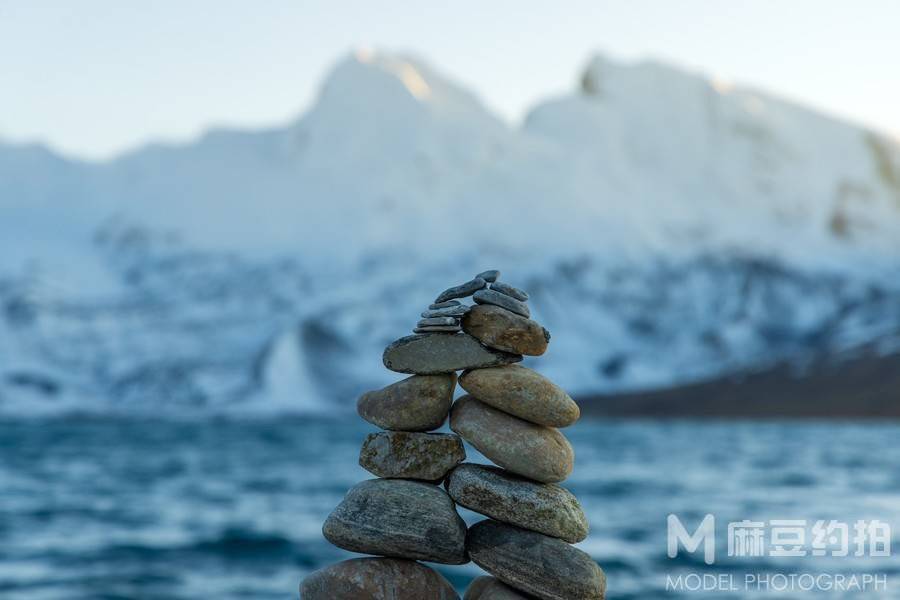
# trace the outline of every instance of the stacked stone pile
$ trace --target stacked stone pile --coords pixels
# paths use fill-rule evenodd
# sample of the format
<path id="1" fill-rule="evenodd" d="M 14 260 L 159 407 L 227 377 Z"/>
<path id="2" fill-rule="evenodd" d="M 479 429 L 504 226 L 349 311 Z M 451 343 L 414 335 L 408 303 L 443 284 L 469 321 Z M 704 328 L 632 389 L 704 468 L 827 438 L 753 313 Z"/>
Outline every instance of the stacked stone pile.
<path id="1" fill-rule="evenodd" d="M 559 485 L 574 467 L 574 450 L 560 430 L 579 419 L 579 407 L 562 389 L 536 372 L 516 364 L 524 355 L 539 356 L 545 352 L 551 336 L 529 316 L 528 293 L 498 281 L 500 273 L 494 269 L 441 293 L 423 314 L 412 334 L 388 345 L 382 360 L 388 369 L 412 376 L 382 389 L 364 394 L 357 403 L 360 416 L 383 430 L 364 439 L 359 464 L 378 477 L 355 485 L 322 526 L 325 537 L 339 548 L 376 556 L 345 561 L 311 574 L 301 585 L 301 597 L 307 600 L 443 600 L 458 597 L 443 576 L 416 560 L 457 565 L 473 560 L 492 576 L 475 579 L 465 596 L 466 600 L 503 600 L 537 598 L 549 600 L 603 600 L 606 586 L 604 573 L 587 554 L 571 546 L 587 537 L 588 522 L 575 496 Z M 464 439 L 497 466 L 465 463 Z M 488 517 L 468 530 L 456 511 L 456 504 Z M 468 394 L 453 402 L 458 370 L 463 372 L 457 381 Z M 429 433 L 442 426 L 449 415 L 452 434 Z M 465 305 L 460 300 L 472 296 L 475 305 Z"/>

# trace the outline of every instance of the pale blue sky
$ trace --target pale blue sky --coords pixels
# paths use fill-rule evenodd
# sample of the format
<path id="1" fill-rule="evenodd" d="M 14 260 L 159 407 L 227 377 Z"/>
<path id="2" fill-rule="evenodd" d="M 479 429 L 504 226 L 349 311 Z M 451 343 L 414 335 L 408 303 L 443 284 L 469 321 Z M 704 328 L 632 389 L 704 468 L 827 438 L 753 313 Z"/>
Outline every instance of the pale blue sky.
<path id="1" fill-rule="evenodd" d="M 865 124 L 900 135 L 900 2 L 889 0 L 646 0 L 546 2 L 515 1 L 379 2 L 372 0 L 291 1 L 167 0 L 0 0 L 0 138 L 16 141 L 43 141 L 71 155 L 101 158 L 150 140 L 185 140 L 212 125 L 254 126 L 275 124 L 296 116 L 311 103 L 317 86 L 331 65 L 354 47 L 370 47 L 412 51 L 477 92 L 484 102 L 513 122 L 540 98 L 570 90 L 588 55 L 597 50 L 625 59 L 653 56 L 729 80 L 752 84 Z"/>

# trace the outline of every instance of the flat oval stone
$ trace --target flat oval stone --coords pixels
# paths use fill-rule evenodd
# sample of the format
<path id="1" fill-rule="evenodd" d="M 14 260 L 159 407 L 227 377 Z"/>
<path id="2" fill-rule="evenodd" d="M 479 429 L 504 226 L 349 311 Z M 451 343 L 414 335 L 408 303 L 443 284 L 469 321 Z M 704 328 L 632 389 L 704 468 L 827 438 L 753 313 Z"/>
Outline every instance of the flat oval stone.
<path id="1" fill-rule="evenodd" d="M 450 583 L 438 572 L 415 561 L 389 558 L 372 557 L 346 560 L 311 573 L 300 585 L 300 600 L 460 600 Z"/>
<path id="2" fill-rule="evenodd" d="M 517 365 L 467 371 L 459 379 L 460 386 L 477 399 L 493 407 L 533 423 L 554 427 L 566 427 L 576 422 L 580 416 L 580 410 L 578 406 L 564 390 L 542 375 L 530 369 Z"/>
<path id="3" fill-rule="evenodd" d="M 530 317 L 530 310 L 525 303 L 494 290 L 488 289 L 483 289 L 474 293 L 473 298 L 476 303 L 481 304 L 489 304 L 501 307 L 527 318 Z"/>
<path id="4" fill-rule="evenodd" d="M 443 325 L 439 326 L 427 326 L 417 327 L 413 330 L 415 334 L 436 333 L 457 333 L 463 330 L 459 324 L 447 326 Z"/>
<path id="5" fill-rule="evenodd" d="M 501 293 L 523 302 L 527 301 L 530 298 L 528 293 L 520 289 L 502 282 L 495 282 L 490 285 L 490 289 L 494 290 Z"/>
<path id="6" fill-rule="evenodd" d="M 569 491 L 555 484 L 545 484 L 537 483 L 495 467 L 473 464 L 463 464 L 454 469 L 444 484 L 451 497 L 457 504 L 496 520 L 565 540 L 570 543 L 578 543 L 587 537 L 589 527 L 587 519 L 576 497 Z"/>
<path id="7" fill-rule="evenodd" d="M 464 305 L 458 305 L 435 309 L 430 309 L 422 312 L 421 315 L 423 318 L 446 317 L 460 317 L 467 313 L 471 307 Z"/>
<path id="8" fill-rule="evenodd" d="M 470 281 L 460 285 L 449 288 L 443 292 L 435 299 L 434 304 L 439 304 L 445 301 L 453 299 L 466 297 L 470 296 L 477 291 L 483 289 L 487 284 L 486 280 L 480 277 L 476 277 Z"/>
<path id="9" fill-rule="evenodd" d="M 357 406 L 358 414 L 367 421 L 383 429 L 407 431 L 428 431 L 439 428 L 445 421 L 451 405 L 456 382 L 455 372 L 441 375 L 415 375 L 390 385 L 380 390 L 367 392 L 358 399 Z"/>
<path id="10" fill-rule="evenodd" d="M 450 415 L 450 427 L 491 461 L 512 472 L 543 483 L 556 483 L 565 480 L 572 471 L 574 464 L 574 452 L 568 440 L 556 429 L 528 422 L 493 408 L 469 396 L 463 396 L 454 403 Z"/>
<path id="11" fill-rule="evenodd" d="M 483 279 L 488 282 L 495 282 L 500 276 L 500 271 L 493 269 L 484 271 L 476 275 L 476 279 L 479 278 Z"/>
<path id="12" fill-rule="evenodd" d="M 395 431 L 373 433 L 367 436 L 362 446 L 358 464 L 378 477 L 418 479 L 429 481 L 441 481 L 449 471 L 464 460 L 466 456 L 461 439 L 455 434 L 437 434 L 402 432 Z"/>
<path id="13" fill-rule="evenodd" d="M 468 562 L 465 547 L 466 526 L 456 511 L 453 502 L 442 488 L 426 483 L 401 479 L 374 479 L 359 483 L 350 490 L 337 508 L 332 512 L 323 525 L 323 535 L 334 545 L 349 551 L 449 564 L 462 564 Z"/>
<path id="14" fill-rule="evenodd" d="M 601 600 L 605 598 L 606 582 L 605 574 L 589 555 L 561 540 L 491 520 L 486 520 L 476 524 L 469 530 L 467 541 L 469 553 L 473 561 L 494 576 L 515 589 L 544 600 Z"/>
<path id="15" fill-rule="evenodd" d="M 433 317 L 429 318 L 424 318 L 419 320 L 416 327 L 435 326 L 453 326 L 458 324 L 458 319 L 454 317 Z"/>
<path id="16" fill-rule="evenodd" d="M 550 333 L 536 322 L 532 320 L 495 305 L 487 304 L 480 304 L 472 307 L 462 318 L 462 328 L 485 345 L 495 349 L 516 354 L 539 356 L 546 352 L 550 338 Z"/>
<path id="17" fill-rule="evenodd" d="M 433 374 L 448 373 L 460 370 L 490 367 L 513 363 L 521 361 L 521 356 L 487 348 L 472 336 L 464 333 L 453 335 L 434 333 L 408 336 L 398 339 L 386 348 L 383 355 L 383 362 L 386 368 L 401 373 Z"/>
<path id="18" fill-rule="evenodd" d="M 459 306 L 462 304 L 456 300 L 450 300 L 445 302 L 435 303 L 428 306 L 429 310 L 440 309 L 450 307 Z"/>
<path id="19" fill-rule="evenodd" d="M 473 580 L 466 592 L 463 600 L 529 600 L 530 597 L 516 591 L 495 578 L 490 576 L 483 576 Z"/>

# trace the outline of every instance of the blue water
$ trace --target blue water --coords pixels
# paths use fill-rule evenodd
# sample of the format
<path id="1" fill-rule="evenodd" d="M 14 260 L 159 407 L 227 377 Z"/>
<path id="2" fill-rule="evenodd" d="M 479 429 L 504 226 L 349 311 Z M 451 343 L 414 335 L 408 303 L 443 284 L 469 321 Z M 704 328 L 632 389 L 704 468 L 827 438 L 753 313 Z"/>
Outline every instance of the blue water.
<path id="1" fill-rule="evenodd" d="M 71 419 L 0 421 L 0 598 L 36 600 L 297 598 L 297 583 L 310 571 L 350 556 L 322 540 L 320 524 L 350 486 L 370 476 L 356 465 L 360 442 L 371 428 L 355 419 L 320 421 L 280 419 L 241 421 L 222 419 L 182 422 L 164 420 L 75 418 Z M 581 500 L 593 525 L 590 539 L 582 545 L 608 572 L 610 598 L 871 597 L 900 598 L 900 425 L 767 423 L 583 422 L 566 431 L 577 451 L 576 471 L 566 484 Z M 721 534 L 727 521 L 746 519 L 879 519 L 893 526 L 895 552 L 887 558 L 783 558 L 723 559 L 708 568 L 698 556 L 666 557 L 666 515 L 677 513 L 692 530 L 707 512 L 716 516 Z M 888 591 L 864 593 L 766 592 L 666 592 L 666 575 L 693 573 L 736 575 L 741 582 L 746 572 L 879 573 L 888 576 Z M 462 590 L 480 570 L 474 564 L 438 568 Z M 469 522 L 478 519 L 472 512 L 460 511 Z"/>

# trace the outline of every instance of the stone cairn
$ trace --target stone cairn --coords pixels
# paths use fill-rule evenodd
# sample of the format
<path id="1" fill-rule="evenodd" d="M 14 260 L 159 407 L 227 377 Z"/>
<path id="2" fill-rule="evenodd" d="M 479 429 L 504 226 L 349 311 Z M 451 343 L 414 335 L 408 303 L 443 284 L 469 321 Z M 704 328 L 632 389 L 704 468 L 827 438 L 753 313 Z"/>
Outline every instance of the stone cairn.
<path id="1" fill-rule="evenodd" d="M 323 534 L 332 544 L 350 551 L 376 556 L 340 562 L 310 574 L 299 588 L 303 600 L 458 600 L 458 596 L 444 576 L 417 561 L 459 565 L 472 560 L 491 575 L 477 578 L 465 594 L 465 600 L 509 600 L 535 598 L 550 600 L 602 600 L 605 595 L 605 574 L 588 554 L 570 545 L 586 539 L 589 524 L 576 498 L 559 484 L 573 471 L 574 450 L 558 429 L 573 424 L 580 416 L 577 404 L 559 387 L 533 370 L 517 365 L 523 355 L 540 356 L 546 351 L 551 335 L 530 317 L 527 293 L 498 281 L 499 272 L 491 269 L 464 284 L 445 290 L 423 314 L 412 334 L 388 345 L 382 358 L 387 369 L 412 376 L 359 398 L 359 416 L 383 430 L 366 436 L 358 463 L 377 477 L 354 486 L 324 523 Z M 499 467 L 464 463 L 463 439 Z M 456 510 L 456 504 L 489 517 L 468 529 Z M 428 433 L 442 426 L 449 415 L 452 434 Z M 468 393 L 453 402 L 458 370 L 460 386 Z M 475 306 L 459 302 L 472 295 Z"/>

